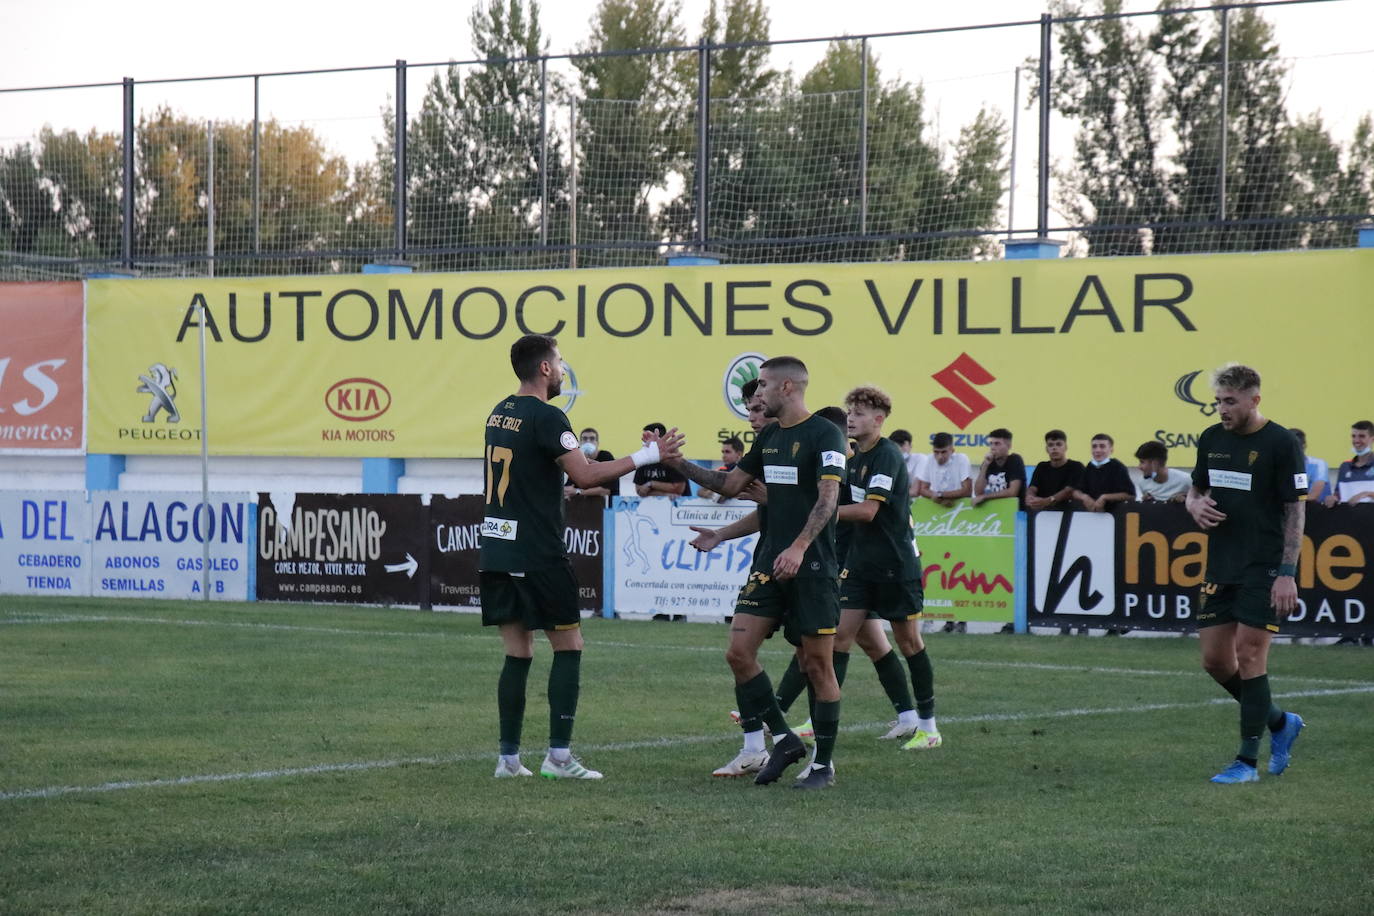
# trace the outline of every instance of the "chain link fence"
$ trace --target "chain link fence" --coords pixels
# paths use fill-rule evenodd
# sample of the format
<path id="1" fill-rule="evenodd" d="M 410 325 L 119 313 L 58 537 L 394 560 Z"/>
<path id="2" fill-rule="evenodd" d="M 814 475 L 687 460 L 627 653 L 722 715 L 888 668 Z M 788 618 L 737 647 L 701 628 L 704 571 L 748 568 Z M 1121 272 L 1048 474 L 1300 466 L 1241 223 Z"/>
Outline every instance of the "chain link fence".
<path id="1" fill-rule="evenodd" d="M 823 39 L 824 59 L 805 74 L 783 74 L 749 95 L 728 94 L 736 44 L 453 64 L 428 64 L 0 91 L 0 279 L 45 279 L 119 270 L 151 275 L 243 275 L 358 271 L 367 263 L 403 261 L 423 271 L 652 265 L 677 252 L 708 253 L 730 263 L 997 258 L 1007 238 L 1054 236 L 1074 255 L 1133 255 L 1350 246 L 1356 224 L 1374 219 L 1374 131 L 1357 92 L 1374 50 L 1283 59 L 1267 16 L 1321 15 L 1339 30 L 1342 4 L 1235 8 L 1222 11 L 1085 16 L 1061 2 L 1054 17 L 963 29 Z M 901 74 L 931 56 L 935 45 L 968 65 L 911 81 Z M 625 99 L 610 65 L 631 60 L 645 90 Z M 1008 59 L 991 61 L 979 50 L 995 37 Z"/>

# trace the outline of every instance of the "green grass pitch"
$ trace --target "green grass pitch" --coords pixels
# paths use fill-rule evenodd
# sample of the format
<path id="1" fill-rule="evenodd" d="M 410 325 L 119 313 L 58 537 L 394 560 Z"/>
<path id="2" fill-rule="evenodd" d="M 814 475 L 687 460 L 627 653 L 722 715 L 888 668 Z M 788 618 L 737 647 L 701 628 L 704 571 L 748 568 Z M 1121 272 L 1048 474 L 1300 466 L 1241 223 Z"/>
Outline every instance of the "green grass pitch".
<path id="1" fill-rule="evenodd" d="M 849 668 L 833 790 L 794 793 L 790 773 L 773 788 L 708 775 L 739 748 L 721 625 L 589 620 L 575 749 L 605 781 L 493 780 L 500 641 L 471 615 L 325 606 L 33 599 L 0 597 L 0 912 L 465 913 L 749 913 L 788 909 L 817 913 L 1367 912 L 1374 885 L 1374 650 L 1276 644 L 1269 669 L 1280 703 L 1308 720 L 1288 774 L 1252 785 L 1218 787 L 1206 781 L 1236 750 L 1237 708 L 1199 669 L 1196 640 L 930 635 L 944 748 L 915 754 L 875 740 L 892 717 L 869 664 L 857 653 Z M 525 733 L 525 763 L 537 771 L 547 733 L 544 685 L 550 654 L 542 640 L 536 650 Z M 776 680 L 787 658 L 775 639 L 762 658 Z"/>

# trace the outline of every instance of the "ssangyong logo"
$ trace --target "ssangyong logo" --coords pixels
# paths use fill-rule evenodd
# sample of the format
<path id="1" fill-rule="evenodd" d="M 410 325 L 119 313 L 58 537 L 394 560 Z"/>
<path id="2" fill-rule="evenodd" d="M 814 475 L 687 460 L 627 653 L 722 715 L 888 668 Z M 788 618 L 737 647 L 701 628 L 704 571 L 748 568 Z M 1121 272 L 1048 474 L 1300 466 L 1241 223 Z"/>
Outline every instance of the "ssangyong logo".
<path id="1" fill-rule="evenodd" d="M 741 389 L 746 383 L 759 377 L 761 364 L 768 358 L 760 353 L 750 352 L 736 356 L 728 365 L 723 376 L 723 397 L 728 408 L 741 419 L 748 419 L 748 411 Z"/>
<path id="2" fill-rule="evenodd" d="M 1203 370 L 1196 370 L 1183 374 L 1175 383 L 1174 390 L 1177 398 L 1185 403 L 1198 407 L 1201 414 L 1209 417 L 1215 415 L 1217 408 L 1215 398 L 1208 401 L 1199 400 L 1193 393 L 1194 383 L 1199 375 L 1203 374 Z"/>
<path id="3" fill-rule="evenodd" d="M 338 418 L 351 422 L 361 422 L 377 419 L 391 407 L 392 399 L 390 392 L 382 383 L 372 379 L 356 377 L 338 381 L 326 391 L 324 398 L 327 409 Z"/>

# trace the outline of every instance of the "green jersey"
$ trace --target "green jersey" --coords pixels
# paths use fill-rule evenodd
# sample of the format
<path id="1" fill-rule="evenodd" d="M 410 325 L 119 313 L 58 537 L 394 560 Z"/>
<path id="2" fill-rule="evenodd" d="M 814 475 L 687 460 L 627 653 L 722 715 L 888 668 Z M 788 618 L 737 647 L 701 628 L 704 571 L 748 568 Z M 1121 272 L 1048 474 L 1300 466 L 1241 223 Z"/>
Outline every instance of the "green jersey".
<path id="1" fill-rule="evenodd" d="M 1199 491 L 1208 493 L 1227 518 L 1208 532 L 1206 581 L 1218 584 L 1268 585 L 1276 574 L 1283 550 L 1283 518 L 1285 505 L 1305 499 L 1308 487 L 1303 454 L 1292 432 L 1270 420 L 1258 430 L 1245 436 L 1226 430 L 1219 424 L 1207 428 L 1199 439 L 1198 454 L 1191 481 Z"/>
<path id="2" fill-rule="evenodd" d="M 485 512 L 481 530 L 480 569 L 489 571 L 524 572 L 540 570 L 566 563 L 563 475 L 558 459 L 564 454 L 579 449 L 579 441 L 563 411 L 533 396 L 512 395 L 499 402 L 487 418 L 485 433 Z"/>
<path id="3" fill-rule="evenodd" d="M 846 447 L 843 435 L 834 423 L 814 415 L 790 427 L 772 424 L 759 433 L 749 452 L 738 462 L 741 469 L 764 482 L 768 496 L 767 526 L 756 549 L 755 570 L 771 571 L 776 557 L 790 546 L 805 527 L 808 518 L 819 497 L 819 484 L 821 480 L 843 481 Z M 835 578 L 838 574 L 835 551 L 835 519 L 833 514 L 806 550 L 797 577 Z"/>
<path id="4" fill-rule="evenodd" d="M 855 532 L 846 563 L 850 577 L 878 581 L 909 581 L 918 578 L 920 572 L 913 541 L 908 474 L 902 450 L 890 439 L 882 436 L 868 452 L 858 451 L 848 461 L 848 486 L 854 503 L 872 500 L 880 504 L 872 522 L 854 524 Z"/>

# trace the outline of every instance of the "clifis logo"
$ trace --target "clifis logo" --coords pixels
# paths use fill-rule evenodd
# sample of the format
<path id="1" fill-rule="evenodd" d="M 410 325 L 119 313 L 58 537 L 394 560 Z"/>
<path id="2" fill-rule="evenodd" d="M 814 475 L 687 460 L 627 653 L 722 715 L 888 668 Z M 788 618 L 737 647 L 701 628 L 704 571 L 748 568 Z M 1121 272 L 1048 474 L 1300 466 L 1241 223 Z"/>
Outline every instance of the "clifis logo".
<path id="1" fill-rule="evenodd" d="M 723 397 L 728 408 L 741 419 L 748 419 L 748 411 L 741 388 L 750 381 L 758 378 L 760 373 L 760 365 L 768 358 L 758 353 L 751 352 L 738 355 L 728 364 L 723 377 Z"/>
<path id="2" fill-rule="evenodd" d="M 1197 406 L 1202 414 L 1209 417 L 1215 415 L 1217 409 L 1215 399 L 1204 401 L 1199 399 L 1192 393 L 1197 377 L 1202 374 L 1204 370 L 1195 370 L 1184 374 L 1178 379 L 1174 386 L 1175 395 L 1185 403 Z"/>
<path id="3" fill-rule="evenodd" d="M 994 403 L 977 390 L 976 386 L 986 385 L 996 380 L 994 376 L 966 353 L 962 353 L 959 357 L 931 377 L 954 397 L 941 397 L 930 403 L 960 430 L 965 429 L 976 419 L 994 407 Z"/>
<path id="4" fill-rule="evenodd" d="M 391 407 L 392 399 L 390 392 L 382 383 L 368 378 L 355 377 L 338 381 L 326 391 L 324 399 L 327 409 L 338 418 L 351 422 L 361 422 L 377 419 Z"/>
<path id="5" fill-rule="evenodd" d="M 165 410 L 167 414 L 166 423 L 180 423 L 181 416 L 175 404 L 176 393 L 175 382 L 177 375 L 176 370 L 161 363 L 151 365 L 147 373 L 139 376 L 140 385 L 135 391 L 151 395 L 147 412 L 142 418 L 142 423 L 154 423 L 158 413 Z"/>

